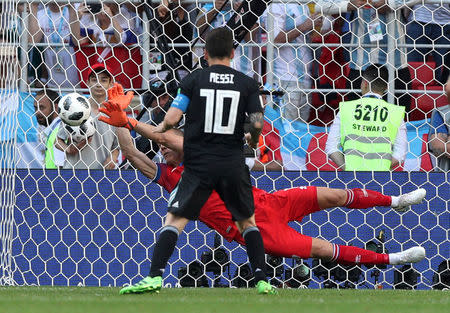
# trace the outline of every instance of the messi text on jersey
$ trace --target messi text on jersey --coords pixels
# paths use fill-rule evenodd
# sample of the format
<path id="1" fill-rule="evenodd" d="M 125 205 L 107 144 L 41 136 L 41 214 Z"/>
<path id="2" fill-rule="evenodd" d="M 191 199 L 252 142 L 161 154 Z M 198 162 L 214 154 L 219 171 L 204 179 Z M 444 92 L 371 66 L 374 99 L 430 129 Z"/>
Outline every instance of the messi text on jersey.
<path id="1" fill-rule="evenodd" d="M 234 74 L 222 74 L 211 72 L 210 75 L 210 81 L 211 83 L 224 84 L 234 84 Z"/>

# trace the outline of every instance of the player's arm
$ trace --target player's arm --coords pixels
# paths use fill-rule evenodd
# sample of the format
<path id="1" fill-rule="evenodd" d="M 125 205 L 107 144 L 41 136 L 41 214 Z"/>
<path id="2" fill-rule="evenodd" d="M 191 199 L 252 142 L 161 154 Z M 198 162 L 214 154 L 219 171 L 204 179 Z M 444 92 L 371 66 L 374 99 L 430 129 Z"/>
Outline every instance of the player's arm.
<path id="1" fill-rule="evenodd" d="M 122 151 L 123 156 L 137 169 L 143 173 L 147 177 L 151 179 L 155 178 L 157 171 L 157 167 L 156 163 L 149 159 L 144 153 L 135 148 L 130 132 L 124 128 L 116 128 L 116 133 L 119 141 L 119 145 Z"/>
<path id="2" fill-rule="evenodd" d="M 177 125 L 181 119 L 184 112 L 186 112 L 190 102 L 190 98 L 184 94 L 180 92 L 176 97 L 172 103 L 164 118 L 163 122 L 162 122 L 156 127 L 154 131 L 158 133 L 163 133 Z"/>
<path id="3" fill-rule="evenodd" d="M 114 169 L 116 168 L 116 164 L 118 163 L 119 150 L 118 148 L 112 151 L 111 152 L 110 156 L 107 157 L 103 163 L 104 168 L 107 169 Z"/>
<path id="4" fill-rule="evenodd" d="M 250 137 L 248 141 L 248 143 L 252 148 L 256 149 L 259 142 L 259 137 L 262 131 L 263 127 L 264 117 L 262 112 L 255 112 L 249 114 L 250 127 L 249 131 Z"/>
<path id="5" fill-rule="evenodd" d="M 264 111 L 259 92 L 259 88 L 258 83 L 254 80 L 254 84 L 250 84 L 246 111 L 249 118 L 249 132 L 250 136 L 247 136 L 247 142 L 252 149 L 256 149 L 259 143 L 259 137 L 262 131 L 264 123 Z"/>
<path id="6" fill-rule="evenodd" d="M 124 110 L 127 108 L 133 97 L 133 92 L 130 91 L 125 94 L 121 85 L 117 83 L 108 90 L 108 101 L 102 104 L 104 105 L 98 110 L 107 116 L 100 116 L 99 120 L 116 127 L 126 128 L 129 130 L 134 130 L 141 135 L 159 144 L 162 144 L 176 151 L 182 151 L 183 147 L 183 138 L 174 132 L 159 133 L 155 132 L 156 127 L 138 121 L 127 116 Z"/>
<path id="7" fill-rule="evenodd" d="M 100 116 L 98 120 L 119 128 L 125 128 L 129 130 L 134 130 L 142 136 L 159 144 L 162 144 L 174 150 L 179 151 L 183 151 L 183 137 L 179 135 L 174 131 L 170 131 L 163 133 L 156 132 L 157 127 L 144 123 L 138 121 L 132 118 L 129 118 L 123 110 L 114 103 L 106 102 L 103 107 L 98 110 L 107 115 L 105 116 Z"/>
<path id="8" fill-rule="evenodd" d="M 154 132 L 159 133 L 163 133 L 175 127 L 181 119 L 184 112 L 178 108 L 171 106 L 165 116 L 163 122 L 162 122 L 155 128 Z"/>
<path id="9" fill-rule="evenodd" d="M 183 137 L 178 134 L 174 131 L 169 130 L 169 131 L 162 133 L 155 132 L 156 127 L 151 125 L 140 122 L 137 122 L 136 127 L 135 125 L 134 130 L 142 136 L 159 144 L 161 144 L 175 151 L 183 151 Z"/>

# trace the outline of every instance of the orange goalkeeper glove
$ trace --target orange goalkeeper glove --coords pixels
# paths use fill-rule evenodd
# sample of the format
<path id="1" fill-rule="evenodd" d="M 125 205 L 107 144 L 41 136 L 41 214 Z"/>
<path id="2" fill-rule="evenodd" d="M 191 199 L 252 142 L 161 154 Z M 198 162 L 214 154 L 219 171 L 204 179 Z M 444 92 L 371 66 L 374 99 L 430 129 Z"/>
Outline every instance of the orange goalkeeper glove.
<path id="1" fill-rule="evenodd" d="M 122 110 L 124 110 L 128 107 L 131 102 L 133 98 L 134 94 L 132 91 L 128 91 L 125 95 L 122 85 L 118 83 L 115 83 L 112 87 L 108 89 L 107 94 L 108 92 L 108 102 L 118 104 Z"/>
<path id="2" fill-rule="evenodd" d="M 137 124 L 137 120 L 128 117 L 121 107 L 119 103 L 112 103 L 108 101 L 103 103 L 104 107 L 99 108 L 99 111 L 105 114 L 107 116 L 99 116 L 99 120 L 113 126 L 120 127 L 124 127 L 132 131 Z"/>

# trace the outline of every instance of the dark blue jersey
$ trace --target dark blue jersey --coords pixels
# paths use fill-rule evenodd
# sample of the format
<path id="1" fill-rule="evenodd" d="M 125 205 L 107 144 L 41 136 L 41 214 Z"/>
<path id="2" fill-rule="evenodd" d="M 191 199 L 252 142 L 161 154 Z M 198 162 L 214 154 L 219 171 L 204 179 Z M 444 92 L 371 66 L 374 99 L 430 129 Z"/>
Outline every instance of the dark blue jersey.
<path id="1" fill-rule="evenodd" d="M 184 163 L 186 167 L 212 165 L 229 164 L 236 161 L 240 162 L 244 159 L 243 152 L 244 123 L 247 114 L 263 112 L 259 94 L 259 86 L 257 81 L 230 67 L 219 65 L 214 65 L 207 68 L 195 71 L 181 81 L 179 94 L 172 105 L 186 112 L 186 117 L 184 133 Z"/>

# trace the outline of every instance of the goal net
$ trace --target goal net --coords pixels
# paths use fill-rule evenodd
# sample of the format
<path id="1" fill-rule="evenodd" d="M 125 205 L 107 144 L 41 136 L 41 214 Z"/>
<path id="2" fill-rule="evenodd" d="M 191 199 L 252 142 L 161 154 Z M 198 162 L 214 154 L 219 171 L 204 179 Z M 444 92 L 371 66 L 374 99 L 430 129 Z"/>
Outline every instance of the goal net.
<path id="1" fill-rule="evenodd" d="M 265 111 L 265 125 L 258 149 L 248 153 L 253 185 L 268 192 L 308 185 L 344 189 L 359 188 L 376 190 L 388 195 L 397 195 L 423 187 L 428 192 L 425 201 L 403 214 L 385 207 L 358 210 L 332 207 L 288 224 L 300 233 L 329 241 L 373 250 L 395 252 L 419 245 L 426 249 L 427 259 L 411 266 L 343 266 L 313 259 L 283 258 L 267 255 L 268 274 L 276 286 L 296 288 L 408 288 L 429 289 L 440 285 L 450 255 L 449 172 L 438 171 L 436 158 L 428 146 L 429 136 L 437 135 L 430 114 L 448 104 L 443 90 L 449 73 L 450 40 L 448 36 L 449 0 L 423 2 L 407 1 L 388 1 L 385 7 L 354 7 L 350 1 L 228 1 L 224 0 L 126 1 L 75 0 L 71 1 L 15 0 L 1 2 L 0 85 L 0 162 L 0 285 L 49 285 L 120 286 L 136 282 L 148 274 L 152 250 L 167 211 L 168 192 L 123 161 L 113 130 L 96 123 L 97 132 L 103 131 L 101 140 L 88 142 L 82 149 L 91 149 L 91 155 L 73 162 L 73 151 L 59 152 L 54 146 L 71 144 L 58 136 L 63 126 L 56 114 L 58 98 L 73 91 L 93 99 L 96 92 L 104 93 L 101 73 L 136 93 L 127 113 L 144 122 L 158 124 L 175 96 L 181 79 L 203 63 L 204 38 L 212 28 L 226 25 L 232 29 L 237 43 L 232 66 L 261 82 Z M 371 64 L 384 65 L 388 72 L 386 101 L 405 107 L 403 143 L 392 143 L 400 163 L 390 171 L 342 171 L 329 157 L 328 137 L 341 102 L 361 97 L 361 71 Z M 253 284 L 245 249 L 237 243 L 225 240 L 199 221 L 188 224 L 166 269 L 164 282 L 169 286 L 248 287 Z M 156 162 L 165 162 L 158 146 L 133 133 L 134 144 Z M 90 80 L 94 71 L 103 91 L 96 91 Z"/>
<path id="2" fill-rule="evenodd" d="M 0 41 L 0 115 L 1 122 L 0 133 L 1 138 L 0 147 L 0 216 L 0 284 L 11 284 L 13 281 L 12 276 L 13 272 L 12 267 L 12 249 L 14 218 L 16 169 L 13 165 L 15 162 L 15 155 L 14 147 L 16 143 L 17 122 L 18 98 L 17 87 L 18 69 L 18 49 L 19 47 L 17 27 L 18 21 L 16 13 L 16 1 L 3 1 L 0 17 L 1 36 Z"/>

